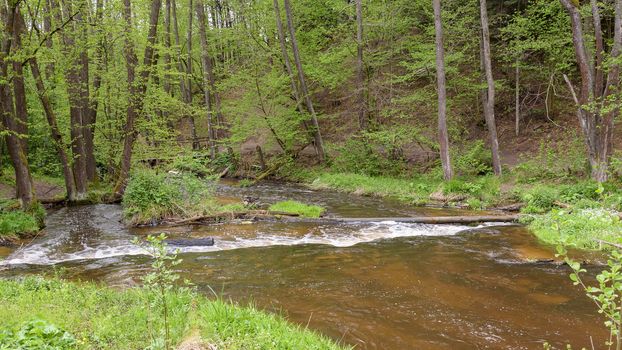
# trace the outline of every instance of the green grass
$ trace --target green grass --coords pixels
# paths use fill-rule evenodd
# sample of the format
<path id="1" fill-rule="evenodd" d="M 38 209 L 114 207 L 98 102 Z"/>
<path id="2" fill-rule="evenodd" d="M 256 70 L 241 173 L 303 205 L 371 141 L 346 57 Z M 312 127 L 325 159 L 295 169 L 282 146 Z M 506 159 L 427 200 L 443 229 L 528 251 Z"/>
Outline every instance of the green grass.
<path id="1" fill-rule="evenodd" d="M 34 215 L 25 212 L 20 210 L 13 210 L 15 211 L 0 212 L 0 240 L 5 239 L 13 239 L 18 238 L 21 236 L 26 236 L 31 235 L 39 231 L 40 227 L 38 222 Z"/>
<path id="2" fill-rule="evenodd" d="M 89 283 L 72 283 L 56 279 L 46 279 L 36 276 L 18 280 L 0 280 L 0 333 L 0 348 L 11 348 L 11 341 L 17 341 L 15 335 L 22 329 L 34 323 L 43 325 L 42 329 L 50 327 L 52 335 L 35 332 L 28 341 L 33 342 L 47 341 L 65 332 L 76 341 L 71 346 L 57 349 L 163 349 L 163 317 L 153 301 L 154 296 L 144 289 L 134 288 L 120 291 Z M 177 344 L 190 334 L 198 332 L 203 340 L 223 350 L 238 349 L 324 349 L 331 350 L 344 349 L 327 338 L 289 323 L 282 317 L 260 311 L 253 307 L 242 307 L 220 300 L 210 300 L 188 291 L 178 291 L 167 294 L 172 344 Z M 32 348 L 44 348 L 41 343 Z"/>
<path id="3" fill-rule="evenodd" d="M 600 240 L 618 244 L 622 244 L 622 223 L 617 213 L 606 209 L 598 208 L 600 209 L 554 209 L 545 214 L 528 216 L 522 219 L 538 239 L 545 243 L 555 245 L 560 244 L 566 246 L 584 250 L 607 250 L 612 247 L 598 241 Z"/>
<path id="4" fill-rule="evenodd" d="M 323 207 L 315 205 L 309 205 L 299 202 L 291 200 L 283 201 L 273 204 L 269 207 L 269 211 L 282 212 L 293 214 L 296 214 L 303 217 L 314 218 L 320 217 L 325 210 Z"/>

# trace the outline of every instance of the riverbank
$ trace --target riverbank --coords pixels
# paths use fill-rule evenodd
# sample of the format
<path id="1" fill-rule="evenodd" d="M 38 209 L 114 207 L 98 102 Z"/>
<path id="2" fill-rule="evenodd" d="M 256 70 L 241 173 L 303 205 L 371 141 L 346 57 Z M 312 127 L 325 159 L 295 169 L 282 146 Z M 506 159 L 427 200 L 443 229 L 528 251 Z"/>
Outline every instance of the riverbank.
<path id="1" fill-rule="evenodd" d="M 419 205 L 466 208 L 476 210 L 487 210 L 520 211 L 522 221 L 541 242 L 551 245 L 560 244 L 583 250 L 609 250 L 613 246 L 604 242 L 622 244 L 622 224 L 619 213 L 622 209 L 622 192 L 619 185 L 613 182 L 601 184 L 590 181 L 576 181 L 572 183 L 545 181 L 522 183 L 511 176 L 498 178 L 491 175 L 443 181 L 431 176 L 420 176 L 409 178 L 402 178 L 331 172 L 323 169 L 313 169 L 291 173 L 287 179 L 297 181 L 317 190 L 335 190 L 365 196 L 372 196 L 393 198 L 412 205 Z"/>
<path id="2" fill-rule="evenodd" d="M 10 347 L 29 346 L 39 348 L 48 345 L 56 345 L 58 349 L 121 349 L 164 348 L 164 317 L 161 309 L 153 304 L 155 296 L 146 290 L 138 288 L 117 290 L 90 283 L 72 283 L 57 279 L 45 279 L 41 277 L 29 277 L 19 280 L 0 280 L 0 323 L 4 331 L 0 336 L 0 344 Z M 281 317 L 260 311 L 252 306 L 242 307 L 219 299 L 211 300 L 187 291 L 168 292 L 167 301 L 170 305 L 167 322 L 170 326 L 170 343 L 174 346 L 183 342 L 187 336 L 199 337 L 203 349 L 324 349 L 331 350 L 346 349 L 326 338 L 306 329 L 291 324 Z"/>

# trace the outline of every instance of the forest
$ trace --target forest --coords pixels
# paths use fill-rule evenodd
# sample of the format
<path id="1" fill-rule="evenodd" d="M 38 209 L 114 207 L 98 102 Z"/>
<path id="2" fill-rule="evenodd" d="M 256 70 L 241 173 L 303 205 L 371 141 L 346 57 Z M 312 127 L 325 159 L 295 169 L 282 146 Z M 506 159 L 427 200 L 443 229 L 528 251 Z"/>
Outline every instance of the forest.
<path id="1" fill-rule="evenodd" d="M 622 346 L 620 311 L 615 299 L 622 294 L 619 272 L 622 262 L 622 136 L 618 128 L 621 103 L 622 0 L 90 0 L 0 0 L 0 277 L 15 277 L 37 265 L 71 270 L 67 278 L 0 280 L 0 302 L 20 306 L 0 314 L 7 321 L 0 332 L 0 348 L 18 348 L 18 334 L 54 328 L 48 345 L 64 348 L 174 348 L 187 338 L 207 339 L 216 348 L 462 348 L 452 341 L 462 338 L 470 348 L 486 344 L 457 332 L 455 338 L 435 340 L 440 331 L 412 338 L 408 332 L 387 333 L 391 341 L 360 334 L 367 324 L 351 325 L 351 333 L 336 326 L 349 318 L 347 307 L 336 321 L 311 320 L 311 300 L 296 315 L 295 302 L 259 297 L 257 310 L 244 304 L 257 295 L 227 290 L 221 293 L 243 306 L 231 305 L 215 293 L 218 278 L 202 276 L 188 260 L 200 253 L 220 261 L 214 252 L 274 249 L 279 246 L 327 245 L 332 248 L 367 245 L 411 237 L 450 236 L 473 230 L 500 230 L 499 251 L 513 251 L 511 257 L 540 271 L 524 279 L 544 288 L 545 273 L 536 264 L 566 268 L 554 276 L 571 274 L 571 283 L 559 298 L 589 297 L 604 317 L 610 345 Z M 60 306 L 67 302 L 66 289 L 80 290 L 87 314 L 103 323 L 80 330 L 72 326 L 85 315 L 62 320 L 62 311 L 40 322 L 27 319 L 41 305 L 27 301 L 36 297 L 41 285 Z M 117 338 L 98 308 L 114 308 L 112 299 L 122 299 L 148 327 L 152 339 L 140 338 L 144 330 L 127 325 L 129 337 Z M 116 264 L 138 266 L 125 272 L 145 288 L 117 293 L 96 284 L 127 284 L 114 279 Z M 587 346 L 584 339 L 570 335 L 548 338 L 548 333 L 536 337 L 552 349 L 572 341 Z M 250 262 L 234 267 L 228 283 L 247 288 Z M 290 313 L 294 326 L 266 312 L 276 303 Z M 379 264 L 406 253 L 400 245 L 379 253 Z M 111 257 L 122 259 L 93 273 L 87 262 Z M 504 340 L 496 345 L 514 347 L 533 339 L 494 334 Z M 582 327 L 601 336 L 602 320 L 586 317 Z M 438 249 L 465 254 L 467 250 L 442 240 Z M 255 326 L 243 336 L 230 330 L 248 323 Z M 157 316 L 139 314 L 145 298 Z M 427 266 L 408 266 L 403 273 L 414 276 Z M 477 233 L 473 251 L 489 249 Z M 560 302 L 573 315 L 582 314 L 581 307 Z M 547 308 L 552 323 L 568 321 Z M 288 293 L 262 285 L 264 293 Z M 236 252 L 232 259 L 256 259 Z M 112 293 L 92 305 L 98 293 Z M 595 277 L 599 266 L 611 269 Z M 428 283 L 444 289 L 439 279 Z M 502 269 L 496 259 L 490 269 Z M 306 282 L 300 275 L 291 284 Z M 280 341 L 268 346 L 270 336 Z M 118 225 L 99 221 L 112 218 Z M 49 269 L 33 268 L 37 275 Z M 131 261 L 135 255 L 150 257 Z"/>

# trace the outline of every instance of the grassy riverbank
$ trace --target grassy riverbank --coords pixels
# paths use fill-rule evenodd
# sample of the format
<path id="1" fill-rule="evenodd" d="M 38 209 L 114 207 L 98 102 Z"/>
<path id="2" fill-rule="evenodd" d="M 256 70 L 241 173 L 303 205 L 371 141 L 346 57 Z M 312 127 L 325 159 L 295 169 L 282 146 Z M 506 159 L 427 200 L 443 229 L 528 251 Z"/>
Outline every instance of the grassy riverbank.
<path id="1" fill-rule="evenodd" d="M 622 224 L 618 212 L 622 211 L 622 189 L 617 182 L 609 182 L 604 184 L 583 180 L 565 181 L 558 179 L 531 181 L 523 181 L 515 172 L 500 178 L 489 175 L 465 177 L 449 181 L 444 181 L 428 174 L 409 178 L 373 176 L 359 174 L 328 171 L 324 169 L 313 169 L 293 173 L 292 180 L 300 181 L 315 189 L 329 189 L 362 195 L 394 198 L 413 205 L 436 205 L 466 207 L 472 209 L 492 209 L 509 206 L 518 209 L 524 215 L 521 221 L 527 225 L 537 238 L 546 244 L 562 244 L 579 249 L 590 250 L 608 249 L 610 246 L 601 242 L 622 243 Z"/>
<path id="2" fill-rule="evenodd" d="M 132 288 L 125 290 L 116 290 L 89 283 L 71 283 L 56 279 L 46 279 L 39 277 L 29 277 L 22 280 L 0 280 L 0 324 L 3 330 L 0 334 L 0 348 L 43 348 L 48 344 L 56 344 L 58 349 L 164 349 L 164 335 L 162 330 L 165 322 L 158 304 L 153 302 L 156 297 L 144 289 Z M 281 317 L 263 312 L 251 307 L 242 307 L 220 300 L 210 300 L 187 291 L 176 291 L 167 294 L 171 344 L 179 344 L 187 336 L 198 333 L 207 350 L 207 343 L 223 349 L 344 349 L 328 339 L 313 332 L 291 324 Z"/>

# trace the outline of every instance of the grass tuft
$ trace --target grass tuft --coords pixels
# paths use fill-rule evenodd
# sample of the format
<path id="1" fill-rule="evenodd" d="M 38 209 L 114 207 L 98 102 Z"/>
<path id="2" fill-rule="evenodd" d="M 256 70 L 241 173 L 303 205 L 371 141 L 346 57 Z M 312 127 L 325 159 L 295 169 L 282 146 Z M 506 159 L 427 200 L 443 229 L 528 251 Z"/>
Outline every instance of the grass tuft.
<path id="1" fill-rule="evenodd" d="M 317 218 L 321 216 L 325 210 L 323 207 L 315 205 L 308 205 L 300 202 L 289 200 L 285 201 L 278 202 L 270 206 L 269 209 L 270 211 L 290 213 L 291 214 L 296 214 L 303 217 L 313 218 Z"/>

